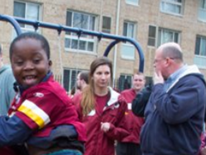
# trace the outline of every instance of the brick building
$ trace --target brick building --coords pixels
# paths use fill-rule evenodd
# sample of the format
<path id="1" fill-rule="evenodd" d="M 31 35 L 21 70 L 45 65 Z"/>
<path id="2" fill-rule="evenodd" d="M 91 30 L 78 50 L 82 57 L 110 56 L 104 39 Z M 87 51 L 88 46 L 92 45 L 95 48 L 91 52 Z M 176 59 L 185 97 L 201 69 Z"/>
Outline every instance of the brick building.
<path id="1" fill-rule="evenodd" d="M 145 59 L 144 72 L 148 79 L 153 75 L 153 60 L 156 47 L 165 42 L 172 41 L 179 43 L 183 50 L 185 63 L 190 64 L 197 64 L 206 77 L 206 0 L 129 0 L 60 0 L 56 1 L 52 0 L 0 0 L 0 14 L 14 16 L 56 24 L 66 25 L 72 27 L 76 27 L 101 32 L 131 37 L 138 41 L 144 52 Z M 103 55 L 105 49 L 112 40 L 102 38 L 99 42 L 97 38 L 82 35 L 79 39 L 76 34 L 68 32 L 62 32 L 59 36 L 57 31 L 43 28 L 39 28 L 38 32 L 44 35 L 49 41 L 51 48 L 51 58 L 53 62 L 53 71 L 57 80 L 61 82 L 68 91 L 73 87 L 78 70 L 88 70 L 91 62 L 95 57 Z M 138 70 L 139 58 L 138 54 L 134 47 L 128 43 L 120 43 L 113 48 L 108 57 L 113 61 L 115 74 L 114 79 L 115 87 L 121 90 L 131 86 L 131 75 Z M 3 46 L 5 58 L 5 62 L 9 62 L 9 56 L 8 51 L 10 43 L 15 36 L 15 32 L 11 24 L 0 21 L 0 42 Z M 21 24 L 22 31 L 33 31 L 33 27 L 27 25 Z"/>

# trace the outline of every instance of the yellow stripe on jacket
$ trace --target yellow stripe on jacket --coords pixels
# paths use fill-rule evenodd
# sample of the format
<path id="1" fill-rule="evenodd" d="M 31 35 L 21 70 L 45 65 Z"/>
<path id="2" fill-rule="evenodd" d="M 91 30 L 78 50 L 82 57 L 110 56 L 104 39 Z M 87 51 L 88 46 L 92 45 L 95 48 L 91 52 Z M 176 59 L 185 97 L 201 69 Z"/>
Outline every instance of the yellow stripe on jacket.
<path id="1" fill-rule="evenodd" d="M 50 119 L 48 115 L 40 108 L 34 103 L 28 100 L 25 100 L 22 104 L 18 109 L 18 111 L 19 111 L 23 113 L 36 123 L 39 127 L 40 128 L 44 127 L 44 126 L 50 122 Z"/>

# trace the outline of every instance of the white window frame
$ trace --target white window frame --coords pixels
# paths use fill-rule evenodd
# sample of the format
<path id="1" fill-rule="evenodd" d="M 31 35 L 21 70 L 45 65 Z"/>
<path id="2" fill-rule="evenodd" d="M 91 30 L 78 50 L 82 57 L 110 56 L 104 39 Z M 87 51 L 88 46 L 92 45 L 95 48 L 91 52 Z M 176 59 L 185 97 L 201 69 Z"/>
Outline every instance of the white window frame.
<path id="1" fill-rule="evenodd" d="M 96 49 L 97 39 L 95 37 L 86 35 L 81 35 L 79 38 L 78 35 L 76 33 L 72 33 L 70 32 L 65 34 L 65 50 L 67 51 L 88 53 L 92 54 L 96 54 Z M 94 23 L 91 24 L 94 24 L 94 29 L 85 29 L 88 30 L 96 31 L 97 29 L 97 18 L 96 16 L 92 14 L 86 13 L 75 11 L 67 10 L 67 14 L 69 11 L 71 14 L 71 25 L 67 25 L 67 26 L 77 28 L 84 29 L 80 27 L 75 27 L 74 24 L 74 15 L 77 14 L 85 15 L 89 19 L 87 20 L 92 21 L 92 18 L 94 18 Z M 68 41 L 68 43 L 70 42 L 69 41 L 74 41 L 76 40 L 77 42 L 77 48 L 74 48 L 71 46 L 72 44 L 68 44 L 70 46 L 68 47 L 66 47 L 66 42 Z M 86 49 L 80 49 L 80 45 L 81 41 L 82 43 L 84 42 L 86 43 L 85 48 Z M 89 44 L 93 44 L 93 50 L 88 50 Z M 91 23 L 85 23 L 87 24 L 86 26 L 91 28 L 93 26 L 89 25 Z M 68 18 L 67 16 L 66 18 Z"/>
<path id="2" fill-rule="evenodd" d="M 198 14 L 198 20 L 205 22 L 206 22 L 206 0 L 199 0 Z"/>
<path id="3" fill-rule="evenodd" d="M 175 15 L 180 15 L 181 16 L 183 12 L 183 8 L 184 0 L 181 1 L 183 2 L 176 2 L 173 0 L 161 0 L 160 4 L 160 8 L 161 12 L 167 13 Z M 164 5 L 168 5 L 180 7 L 180 13 L 175 12 L 168 10 L 165 8 L 164 9 Z"/>
<path id="4" fill-rule="evenodd" d="M 151 38 L 154 39 L 155 44 L 154 46 L 150 45 L 147 43 L 147 46 L 150 47 L 155 47 L 159 46 L 164 43 L 169 42 L 173 42 L 180 43 L 181 32 L 179 31 L 166 28 L 159 27 L 154 25 L 149 25 L 150 28 L 150 26 L 155 27 L 156 31 L 155 29 L 155 38 Z M 166 33 L 172 33 L 172 39 L 170 40 L 165 40 L 165 38 L 163 38 L 165 34 Z M 148 43 L 149 41 L 150 38 L 149 33 L 149 29 L 148 27 Z M 177 35 L 177 39 L 176 41 L 175 35 Z"/>
<path id="5" fill-rule="evenodd" d="M 30 2 L 20 1 L 15 0 L 14 2 L 14 6 L 16 1 L 16 3 L 21 3 L 25 4 L 25 17 L 21 17 L 19 18 L 23 18 L 31 20 L 36 20 L 40 21 L 41 19 L 42 9 L 41 4 L 37 3 Z M 28 9 L 29 5 L 33 5 L 38 7 L 38 11 L 37 14 L 38 12 L 38 17 L 36 18 L 32 18 L 28 17 Z M 22 32 L 33 31 L 35 31 L 34 27 L 30 25 L 22 24 L 20 24 Z M 40 32 L 40 29 L 36 30 L 39 32 Z"/>
<path id="6" fill-rule="evenodd" d="M 125 43 L 123 43 L 121 49 L 121 58 L 131 60 L 135 60 L 135 48 L 131 43 L 127 42 Z M 136 39 L 135 38 L 137 24 L 135 22 L 125 21 L 124 20 L 123 30 L 123 36 L 130 38 Z M 129 27 L 130 29 L 132 25 L 133 30 L 129 30 Z M 125 27 L 124 25 L 127 24 L 126 26 L 126 30 L 124 29 Z M 124 34 L 125 32 L 126 31 L 126 34 Z M 130 54 L 127 54 L 128 53 Z"/>
<path id="7" fill-rule="evenodd" d="M 126 3 L 131 5 L 138 6 L 139 4 L 139 0 L 135 0 L 135 3 L 134 0 L 126 0 Z"/>
<path id="8" fill-rule="evenodd" d="M 111 17 L 105 16 L 102 17 L 102 32 L 107 33 L 109 33 L 110 35 L 111 31 L 112 21 Z M 109 27 L 111 28 L 105 28 L 103 27 L 104 25 L 104 18 L 106 18 L 110 19 L 110 24 Z"/>
<path id="9" fill-rule="evenodd" d="M 64 68 L 63 73 L 64 73 L 63 76 L 63 84 L 66 91 L 67 89 L 68 93 L 76 84 L 76 79 L 79 72 L 83 70 L 79 69 L 67 68 Z M 65 76 L 65 71 L 69 71 L 69 78 L 67 78 Z M 68 82 L 70 83 L 66 83 L 68 84 L 68 88 L 66 88 L 66 84 L 64 83 L 67 81 Z M 74 72 L 74 76 L 73 74 Z M 66 80 L 65 82 L 65 78 Z"/>
<path id="10" fill-rule="evenodd" d="M 196 40 L 195 50 L 194 63 L 200 68 L 206 69 L 206 40 L 206 36 L 201 36 L 197 35 Z M 197 42 L 197 39 L 201 40 L 199 41 L 201 42 Z M 199 47 L 197 47 L 198 45 L 199 43 Z M 205 51 L 203 51 L 204 49 Z"/>
<path id="11" fill-rule="evenodd" d="M 136 23 L 135 22 L 125 21 L 124 20 L 123 27 L 123 36 L 135 39 L 136 29 Z M 134 26 L 133 27 L 132 37 L 131 34 L 129 34 L 131 30 L 129 30 L 130 26 Z M 126 28 L 127 26 L 126 31 L 127 31 L 125 35 L 124 33 L 125 29 L 124 31 L 124 25 L 127 24 Z"/>
<path id="12" fill-rule="evenodd" d="M 169 42 L 174 42 L 179 43 L 180 41 L 180 32 L 178 32 L 178 31 L 165 28 L 158 28 L 158 33 L 157 37 L 158 39 L 158 44 L 157 42 L 158 46 L 164 43 Z M 165 40 L 164 35 L 167 33 L 172 33 L 172 40 Z M 177 40 L 175 40 L 175 35 L 179 35 L 178 36 Z"/>
<path id="13" fill-rule="evenodd" d="M 156 42 L 157 38 L 157 31 L 158 27 L 154 25 L 149 25 L 148 30 L 148 40 L 147 45 L 150 47 L 156 47 L 156 44 L 157 40 Z M 155 29 L 155 33 L 154 31 L 155 35 L 154 37 L 152 36 L 150 36 L 149 30 L 150 32 L 150 27 L 156 28 Z M 154 45 L 149 45 L 150 40 L 154 40 Z"/>

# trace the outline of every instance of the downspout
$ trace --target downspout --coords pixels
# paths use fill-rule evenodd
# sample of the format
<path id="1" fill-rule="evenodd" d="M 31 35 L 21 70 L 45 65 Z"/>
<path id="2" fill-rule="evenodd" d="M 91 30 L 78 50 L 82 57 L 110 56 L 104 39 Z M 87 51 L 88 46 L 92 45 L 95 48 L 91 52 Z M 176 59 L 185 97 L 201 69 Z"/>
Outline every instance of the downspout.
<path id="1" fill-rule="evenodd" d="M 115 82 L 116 74 L 116 70 L 117 56 L 117 46 L 114 47 L 113 62 L 113 87 L 115 87 Z M 116 21 L 116 28 L 115 35 L 118 35 L 119 29 L 119 20 L 120 16 L 119 18 L 120 12 L 120 4 L 121 0 L 118 0 L 117 4 L 117 8 Z"/>
<path id="2" fill-rule="evenodd" d="M 100 17 L 99 22 L 100 20 L 99 24 L 99 28 L 98 28 L 100 33 L 101 31 L 102 33 L 102 27 L 103 13 L 103 0 L 101 0 L 100 7 Z M 97 40 L 97 47 L 96 45 L 97 50 L 95 51 L 97 51 L 97 55 L 96 55 L 98 58 L 99 44 L 100 40 L 98 38 Z"/>

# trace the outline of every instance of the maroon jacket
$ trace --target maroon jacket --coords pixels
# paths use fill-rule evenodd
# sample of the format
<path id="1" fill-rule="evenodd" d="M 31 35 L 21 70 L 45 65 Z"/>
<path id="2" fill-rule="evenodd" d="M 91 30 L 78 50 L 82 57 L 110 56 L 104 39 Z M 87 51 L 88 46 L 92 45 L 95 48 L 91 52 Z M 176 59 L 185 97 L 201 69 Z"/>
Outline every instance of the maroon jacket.
<path id="1" fill-rule="evenodd" d="M 111 89 L 110 90 L 110 97 L 109 101 L 106 104 L 102 113 L 100 114 L 96 113 L 96 108 L 90 112 L 85 118 L 82 114 L 82 109 L 80 105 L 81 97 L 76 97 L 76 101 L 72 100 L 76 103 L 78 103 L 77 109 L 80 119 L 81 120 L 82 120 L 86 127 L 87 135 L 87 139 L 85 147 L 86 147 L 85 154 L 83 155 L 113 155 L 115 154 L 114 143 L 115 140 L 122 141 L 123 138 L 129 135 L 129 133 L 127 129 L 126 130 L 125 122 L 126 102 L 120 98 L 118 93 Z M 101 125 L 101 122 L 110 122 L 111 126 L 109 131 L 105 133 L 100 129 Z"/>
<path id="2" fill-rule="evenodd" d="M 72 103 L 71 99 L 67 96 L 66 91 L 53 79 L 53 75 L 45 82 L 43 82 L 24 91 L 19 99 L 15 99 L 10 108 L 8 113 L 11 115 L 14 113 L 19 118 L 31 129 L 35 131 L 32 137 L 48 137 L 53 129 L 61 125 L 73 125 L 78 133 L 78 140 L 83 142 L 86 140 L 86 136 L 85 127 L 83 123 L 82 124 L 78 118 L 78 115 L 75 109 L 75 107 Z"/>
<path id="3" fill-rule="evenodd" d="M 121 96 L 123 96 L 127 102 L 127 111 L 125 116 L 128 127 L 130 134 L 131 135 L 129 135 L 122 140 L 122 142 L 129 142 L 139 144 L 140 142 L 140 134 L 141 128 L 144 123 L 144 118 L 135 116 L 132 111 L 132 104 L 131 104 L 133 100 L 136 96 L 136 93 L 134 89 L 128 89 L 126 90 L 125 90 L 121 92 Z"/>

